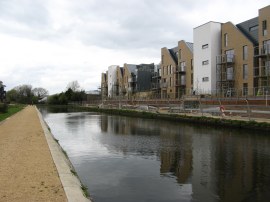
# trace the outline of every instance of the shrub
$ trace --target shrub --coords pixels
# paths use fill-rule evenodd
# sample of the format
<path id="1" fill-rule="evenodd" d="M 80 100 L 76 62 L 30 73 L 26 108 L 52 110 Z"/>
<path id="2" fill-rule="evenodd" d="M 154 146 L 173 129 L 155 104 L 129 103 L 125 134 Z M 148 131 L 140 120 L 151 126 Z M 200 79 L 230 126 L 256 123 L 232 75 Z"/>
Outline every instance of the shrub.
<path id="1" fill-rule="evenodd" d="M 8 105 L 4 103 L 0 103 L 0 112 L 2 113 L 6 113 L 8 109 Z"/>

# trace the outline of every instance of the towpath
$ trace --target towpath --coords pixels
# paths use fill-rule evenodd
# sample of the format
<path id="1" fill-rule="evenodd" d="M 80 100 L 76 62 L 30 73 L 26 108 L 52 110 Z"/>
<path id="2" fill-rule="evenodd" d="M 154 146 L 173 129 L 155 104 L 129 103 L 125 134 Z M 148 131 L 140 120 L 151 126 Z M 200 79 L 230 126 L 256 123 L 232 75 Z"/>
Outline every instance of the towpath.
<path id="1" fill-rule="evenodd" d="M 36 201 L 42 202 L 43 201 L 58 202 L 67 201 L 67 198 L 61 182 L 55 165 L 50 152 L 36 109 L 32 106 L 29 106 L 24 109 L 4 122 L 0 123 L 0 201 L 18 201 L 22 202 L 27 201 L 27 202 Z"/>

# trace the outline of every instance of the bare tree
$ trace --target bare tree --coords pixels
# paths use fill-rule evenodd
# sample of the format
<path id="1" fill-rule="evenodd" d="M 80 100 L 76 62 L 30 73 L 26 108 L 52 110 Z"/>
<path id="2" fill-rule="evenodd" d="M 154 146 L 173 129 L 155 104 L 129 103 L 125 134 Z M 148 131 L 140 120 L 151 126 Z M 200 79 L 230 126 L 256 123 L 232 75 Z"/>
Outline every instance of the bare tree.
<path id="1" fill-rule="evenodd" d="M 48 90 L 45 89 L 41 87 L 37 87 L 39 88 L 34 88 L 32 91 L 34 95 L 40 99 L 44 98 L 44 97 L 48 96 L 49 93 Z"/>
<path id="2" fill-rule="evenodd" d="M 80 91 L 80 89 L 81 91 L 80 86 L 77 80 L 71 82 L 69 82 L 66 89 L 68 89 L 66 90 L 70 89 L 74 92 Z"/>

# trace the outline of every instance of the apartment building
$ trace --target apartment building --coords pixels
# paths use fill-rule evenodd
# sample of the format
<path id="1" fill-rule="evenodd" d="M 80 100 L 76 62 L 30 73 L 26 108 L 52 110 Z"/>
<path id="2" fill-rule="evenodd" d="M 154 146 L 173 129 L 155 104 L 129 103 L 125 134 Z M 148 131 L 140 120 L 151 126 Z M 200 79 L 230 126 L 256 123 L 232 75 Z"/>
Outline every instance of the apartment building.
<path id="1" fill-rule="evenodd" d="M 170 49 L 168 49 L 165 47 L 161 49 L 161 81 L 160 85 L 161 91 L 161 98 L 175 98 L 178 96 L 177 93 L 175 84 L 176 76 L 175 72 L 178 64 L 178 45 L 177 47 Z"/>
<path id="2" fill-rule="evenodd" d="M 217 94 L 220 96 L 230 97 L 233 96 L 245 96 L 253 94 L 252 88 L 253 84 L 253 58 L 254 60 L 253 50 L 257 43 L 256 36 L 256 29 L 253 28 L 257 26 L 258 18 L 254 18 L 237 25 L 236 26 L 230 22 L 222 24 L 221 29 L 221 55 L 217 55 L 217 70 L 216 68 L 217 76 Z"/>
<path id="3" fill-rule="evenodd" d="M 122 67 L 117 66 L 116 71 L 116 80 L 115 87 L 116 91 L 114 92 L 116 92 L 116 96 L 124 96 L 126 92 L 125 88 L 124 87 L 124 68 Z"/>
<path id="4" fill-rule="evenodd" d="M 230 22 L 222 23 L 210 21 L 193 29 L 193 44 L 182 40 L 178 42 L 178 46 L 170 49 L 165 47 L 161 49 L 161 62 L 159 66 L 154 66 L 154 64 L 143 64 L 139 65 L 125 64 L 123 68 L 114 66 L 110 66 L 107 75 L 102 75 L 102 86 L 106 89 L 104 82 L 107 78 L 108 85 L 107 90 L 108 97 L 112 97 L 112 95 L 121 95 L 129 97 L 129 98 L 137 92 L 150 91 L 153 98 L 164 98 L 180 99 L 183 95 L 204 94 L 208 94 L 227 97 L 236 96 L 256 96 L 270 94 L 270 6 L 259 9 L 258 16 L 235 25 Z"/>
<path id="5" fill-rule="evenodd" d="M 131 98 L 132 94 L 135 92 L 136 80 L 136 65 L 130 64 L 126 64 L 125 62 L 124 67 L 124 75 L 123 80 L 124 78 L 123 84 L 126 91 L 126 96 L 129 98 Z"/>
<path id="6" fill-rule="evenodd" d="M 152 74 L 151 82 L 151 86 L 152 98 L 159 99 L 161 95 L 160 87 L 161 77 L 161 65 L 159 64 L 157 65 L 155 65 L 154 70 Z"/>
<path id="7" fill-rule="evenodd" d="M 221 23 L 217 22 L 209 22 L 198 27 L 194 28 L 193 36 L 194 44 L 194 73 L 193 86 L 196 94 L 211 94 L 216 93 L 216 55 L 220 55 L 221 47 Z"/>
<path id="8" fill-rule="evenodd" d="M 257 95 L 262 95 L 269 94 L 270 92 L 270 4 L 269 6 L 259 9 L 258 24 L 258 45 L 254 50 L 255 65 L 254 70 L 254 86 L 256 94 Z"/>
<path id="9" fill-rule="evenodd" d="M 112 65 L 108 67 L 108 80 L 107 78 L 108 84 L 108 98 L 112 98 L 116 96 L 117 91 L 116 87 L 117 79 L 117 67 L 119 66 L 115 65 Z"/>
<path id="10" fill-rule="evenodd" d="M 176 67 L 175 76 L 176 96 L 178 98 L 182 97 L 184 95 L 191 95 L 193 92 L 193 43 L 187 42 L 183 40 L 182 40 L 178 42 L 178 66 Z"/>
<path id="11" fill-rule="evenodd" d="M 101 95 L 102 99 L 106 99 L 108 96 L 108 71 L 105 72 L 107 73 L 102 73 L 101 80 Z"/>

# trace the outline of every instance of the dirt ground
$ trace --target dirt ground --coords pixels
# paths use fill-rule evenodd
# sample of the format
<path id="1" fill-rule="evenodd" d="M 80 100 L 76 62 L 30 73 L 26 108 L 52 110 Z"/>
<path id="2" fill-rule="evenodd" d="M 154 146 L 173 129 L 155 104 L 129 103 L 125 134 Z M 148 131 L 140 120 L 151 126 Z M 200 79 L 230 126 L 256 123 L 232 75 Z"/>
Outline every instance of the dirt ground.
<path id="1" fill-rule="evenodd" d="M 23 110 L 0 124 L 0 201 L 12 201 L 29 202 L 36 201 L 40 202 L 43 201 L 50 202 L 56 201 L 58 202 L 67 201 L 67 199 L 53 161 L 41 126 L 39 120 L 35 107 L 29 106 Z"/>

